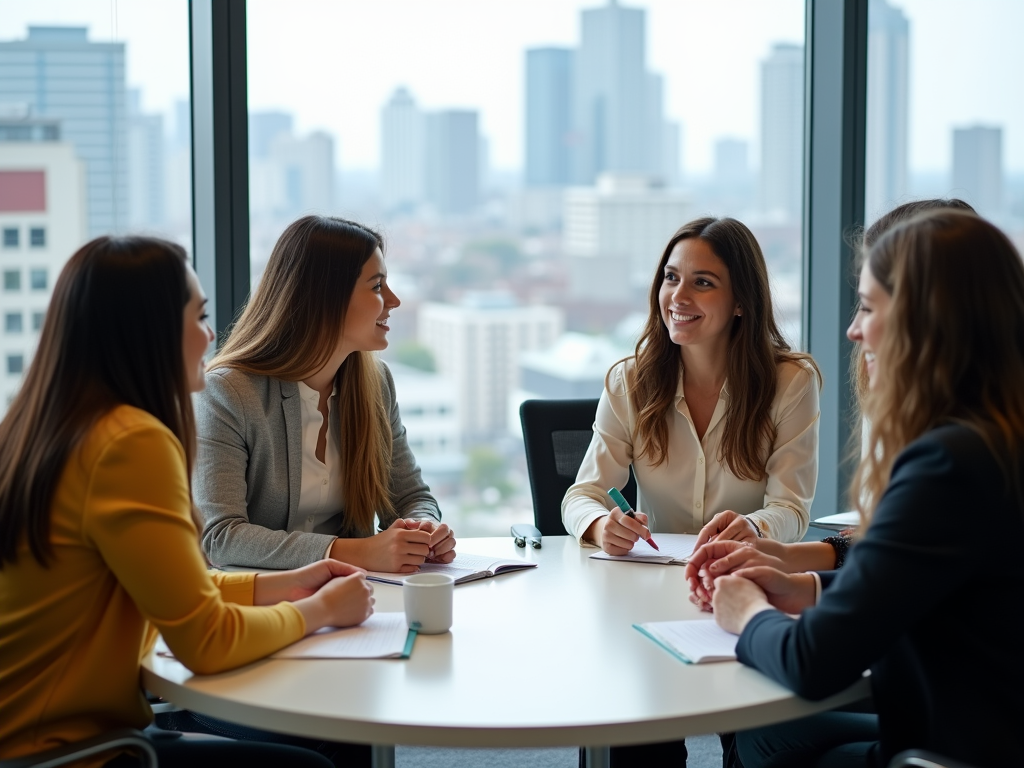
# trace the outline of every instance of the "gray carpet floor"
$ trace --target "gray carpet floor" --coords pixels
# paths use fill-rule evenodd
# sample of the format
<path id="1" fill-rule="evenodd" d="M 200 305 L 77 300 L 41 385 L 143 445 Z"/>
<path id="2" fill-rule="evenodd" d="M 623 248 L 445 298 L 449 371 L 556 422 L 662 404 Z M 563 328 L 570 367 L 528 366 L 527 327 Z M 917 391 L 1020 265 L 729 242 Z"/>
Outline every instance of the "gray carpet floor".
<path id="1" fill-rule="evenodd" d="M 576 749 L 533 749 L 511 750 L 457 749 L 410 747 L 398 746 L 396 750 L 396 768 L 578 768 L 578 754 Z M 720 768 L 722 759 L 720 740 L 716 734 L 686 738 L 688 755 L 687 768 Z"/>

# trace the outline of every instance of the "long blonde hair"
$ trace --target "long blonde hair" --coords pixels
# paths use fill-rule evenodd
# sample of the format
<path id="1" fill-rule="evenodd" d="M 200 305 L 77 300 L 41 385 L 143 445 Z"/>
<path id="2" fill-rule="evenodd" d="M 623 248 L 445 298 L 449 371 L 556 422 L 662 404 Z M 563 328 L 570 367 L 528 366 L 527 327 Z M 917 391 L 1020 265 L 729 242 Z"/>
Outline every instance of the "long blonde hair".
<path id="1" fill-rule="evenodd" d="M 875 351 L 879 374 L 864 400 L 864 411 L 871 424 L 866 449 L 851 482 L 850 499 L 868 521 L 887 485 L 898 453 L 922 434 L 946 422 L 960 423 L 977 431 L 1000 463 L 1009 486 L 1021 491 L 1015 469 L 1024 439 L 1024 266 L 1014 246 L 1000 230 L 975 215 L 959 211 L 943 210 L 922 214 L 886 233 L 866 254 L 866 263 L 873 277 L 891 296 L 880 347 Z"/>
<path id="2" fill-rule="evenodd" d="M 757 480 L 766 478 L 766 462 L 777 433 L 769 412 L 776 393 L 778 366 L 786 361 L 810 366 L 820 382 L 820 372 L 810 355 L 791 351 L 774 319 L 767 267 L 760 247 L 750 230 L 736 219 L 704 217 L 687 223 L 674 234 L 663 251 L 649 294 L 650 314 L 635 351 L 635 367 L 627 385 L 630 399 L 638 414 L 634 442 L 642 446 L 635 457 L 645 456 L 655 467 L 667 460 L 668 430 L 665 416 L 674 401 L 682 365 L 679 346 L 672 341 L 661 315 L 660 292 L 664 279 L 664 268 L 676 244 L 690 237 L 704 241 L 728 269 L 734 295 L 744 314 L 734 318 L 730 333 L 727 369 L 730 397 L 719 457 L 738 478 Z"/>
<path id="3" fill-rule="evenodd" d="M 210 362 L 210 369 L 222 367 L 298 382 L 324 366 L 336 349 L 350 300 L 364 265 L 384 243 L 379 234 L 355 222 L 333 217 L 306 216 L 289 225 L 276 243 L 260 282 L 220 351 Z M 337 376 L 341 447 L 341 473 L 345 499 L 344 535 L 372 535 L 375 513 L 385 525 L 395 516 L 389 485 L 392 457 L 392 437 L 389 417 L 384 405 L 381 364 L 371 352 L 352 352 L 338 370 Z"/>

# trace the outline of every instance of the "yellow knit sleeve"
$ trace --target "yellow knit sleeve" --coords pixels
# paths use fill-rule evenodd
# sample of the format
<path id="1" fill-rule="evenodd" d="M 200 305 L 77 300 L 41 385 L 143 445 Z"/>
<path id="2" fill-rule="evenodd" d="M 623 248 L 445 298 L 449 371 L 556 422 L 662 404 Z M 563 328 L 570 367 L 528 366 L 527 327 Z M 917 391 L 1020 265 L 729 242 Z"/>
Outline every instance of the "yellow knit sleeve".
<path id="1" fill-rule="evenodd" d="M 225 572 L 217 570 L 210 570 L 210 575 L 216 587 L 220 590 L 222 598 L 225 602 L 243 605 L 252 606 L 254 602 L 254 587 L 256 574 L 251 572 Z"/>
<path id="2" fill-rule="evenodd" d="M 173 434 L 154 419 L 150 423 L 136 424 L 117 433 L 96 451 L 83 516 L 84 536 L 94 545 L 144 617 L 160 631 L 175 656 L 193 672 L 204 674 L 226 670 L 257 660 L 301 638 L 306 629 L 300 612 L 289 602 L 266 608 L 227 603 L 208 571 L 200 552 L 197 533 L 191 518 L 191 504 L 183 451 Z M 241 574 L 233 587 L 237 593 L 248 576 L 249 601 L 251 605 L 252 574 Z"/>

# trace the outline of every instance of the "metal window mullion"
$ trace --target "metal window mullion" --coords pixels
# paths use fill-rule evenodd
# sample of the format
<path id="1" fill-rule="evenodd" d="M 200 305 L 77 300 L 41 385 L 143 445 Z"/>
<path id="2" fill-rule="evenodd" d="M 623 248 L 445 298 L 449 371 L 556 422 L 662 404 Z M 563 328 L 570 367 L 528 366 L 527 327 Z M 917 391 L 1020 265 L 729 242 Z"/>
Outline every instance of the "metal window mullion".
<path id="1" fill-rule="evenodd" d="M 824 374 L 819 431 L 819 474 L 813 517 L 848 509 L 847 490 L 852 468 L 846 460 L 855 405 L 848 374 L 852 347 L 845 334 L 856 301 L 854 236 L 863 225 L 865 157 L 868 0 L 807 0 L 806 19 L 804 212 L 803 223 L 804 280 L 803 285 L 803 337 L 808 351 L 814 356 Z"/>
<path id="2" fill-rule="evenodd" d="M 197 274 L 208 295 L 211 322 L 221 341 L 236 314 L 248 297 L 250 280 L 249 248 L 248 121 L 246 54 L 246 0 L 190 0 L 190 18 L 193 220 L 193 253 Z"/>

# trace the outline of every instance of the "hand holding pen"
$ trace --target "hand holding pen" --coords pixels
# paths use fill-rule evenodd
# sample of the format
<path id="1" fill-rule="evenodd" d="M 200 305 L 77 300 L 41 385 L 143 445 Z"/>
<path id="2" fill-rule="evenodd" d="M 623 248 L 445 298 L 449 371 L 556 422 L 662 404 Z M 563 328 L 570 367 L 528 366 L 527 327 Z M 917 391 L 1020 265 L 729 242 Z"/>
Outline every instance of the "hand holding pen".
<path id="1" fill-rule="evenodd" d="M 623 521 L 619 522 L 619 526 L 626 529 L 639 538 L 643 538 L 646 542 L 656 550 L 660 549 L 651 536 L 649 530 L 646 526 L 647 518 L 645 514 L 641 520 L 618 489 L 614 487 L 608 490 L 608 494 L 616 504 L 624 516 L 630 518 L 636 525 L 627 524 Z M 629 546 L 626 551 L 632 548 L 634 539 L 629 541 Z M 609 533 L 606 526 L 605 532 Z"/>

